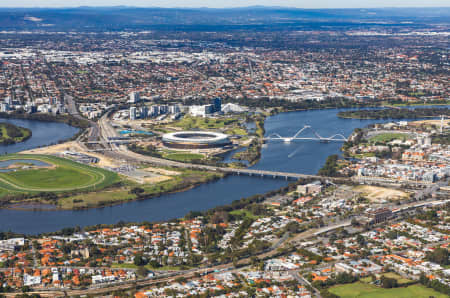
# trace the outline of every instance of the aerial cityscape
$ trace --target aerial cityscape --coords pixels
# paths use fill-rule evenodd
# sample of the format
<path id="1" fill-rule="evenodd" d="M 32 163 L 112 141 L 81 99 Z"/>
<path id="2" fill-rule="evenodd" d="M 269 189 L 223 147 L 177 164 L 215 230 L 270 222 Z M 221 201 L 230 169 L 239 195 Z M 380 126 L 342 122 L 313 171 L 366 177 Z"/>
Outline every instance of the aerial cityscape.
<path id="1" fill-rule="evenodd" d="M 285 1 L 269 6 L 263 1 L 257 3 L 200 5 L 194 0 L 183 5 L 171 0 L 163 7 L 144 7 L 140 1 L 113 3 L 84 3 L 19 0 L 0 9 L 0 297 L 368 297 L 450 297 L 450 8 L 435 0 L 420 8 L 416 1 L 399 1 L 397 7 L 374 6 L 367 0 L 358 7 L 346 2 L 329 7 L 320 0 L 316 6 L 287 7 Z"/>

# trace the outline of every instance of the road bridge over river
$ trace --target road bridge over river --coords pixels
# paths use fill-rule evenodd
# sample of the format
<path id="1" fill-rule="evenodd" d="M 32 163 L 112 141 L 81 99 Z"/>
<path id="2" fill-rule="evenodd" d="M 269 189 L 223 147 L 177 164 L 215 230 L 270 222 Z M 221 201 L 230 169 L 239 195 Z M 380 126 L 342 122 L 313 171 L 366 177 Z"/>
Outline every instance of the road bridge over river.
<path id="1" fill-rule="evenodd" d="M 308 178 L 333 181 L 338 182 L 352 181 L 357 183 L 366 184 L 382 184 L 399 183 L 399 181 L 387 179 L 383 179 L 368 177 L 355 177 L 351 178 L 341 177 L 329 177 L 298 173 L 273 171 L 244 168 L 236 168 L 220 167 L 197 164 L 179 162 L 151 156 L 146 156 L 130 151 L 126 145 L 109 143 L 111 151 L 105 151 L 104 154 L 114 159 L 132 162 L 144 162 L 159 166 L 168 166 L 180 168 L 188 168 L 201 170 L 222 172 L 231 174 L 261 177 L 266 177 L 281 179 L 297 179 Z M 99 120 L 100 134 L 100 140 L 106 143 L 109 139 L 117 137 L 117 134 L 110 124 L 106 114 Z M 429 184 L 424 184 L 420 182 L 405 182 L 401 181 L 400 183 L 408 184 L 412 186 L 429 186 Z"/>
<path id="2" fill-rule="evenodd" d="M 303 178 L 315 178 L 319 179 L 319 178 L 323 179 L 325 177 L 321 176 L 304 174 L 287 172 L 268 171 L 264 170 L 245 169 L 233 168 L 217 168 L 218 171 L 239 175 L 255 176 L 264 177 L 276 178 L 293 179 L 297 180 Z"/>
<path id="3" fill-rule="evenodd" d="M 210 171 L 222 172 L 230 174 L 250 176 L 269 178 L 273 178 L 292 179 L 297 180 L 303 178 L 312 178 L 321 179 L 328 178 L 322 176 L 288 172 L 269 171 L 244 168 L 232 168 L 211 166 L 199 164 L 185 163 L 154 157 L 142 155 L 131 151 L 125 146 L 121 145 L 115 150 L 104 152 L 104 154 L 115 159 L 123 160 L 131 162 L 136 161 L 148 163 L 160 166 L 168 166 L 180 168 L 189 168 Z M 335 178 L 327 177 L 331 179 L 337 179 Z"/>

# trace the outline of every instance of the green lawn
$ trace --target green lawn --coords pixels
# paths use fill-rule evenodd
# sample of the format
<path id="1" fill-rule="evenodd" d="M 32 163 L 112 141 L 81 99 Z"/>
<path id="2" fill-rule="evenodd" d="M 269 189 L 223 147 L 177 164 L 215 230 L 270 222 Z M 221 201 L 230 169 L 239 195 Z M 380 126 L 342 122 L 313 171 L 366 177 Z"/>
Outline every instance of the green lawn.
<path id="1" fill-rule="evenodd" d="M 50 165 L 43 168 L 25 169 L 20 169 L 14 172 L 6 172 L 0 173 L 0 198 L 10 194 L 37 194 L 41 192 L 56 192 L 61 193 L 65 192 L 71 194 L 73 190 L 76 194 L 61 198 L 56 202 L 58 206 L 64 209 L 85 208 L 102 206 L 136 199 L 137 195 L 131 192 L 133 188 L 138 187 L 143 189 L 143 196 L 148 197 L 178 190 L 222 177 L 223 175 L 216 173 L 184 169 L 179 169 L 175 171 L 181 174 L 170 177 L 173 179 L 152 184 L 139 184 L 120 177 L 118 174 L 103 169 L 82 164 L 67 159 L 44 155 L 34 155 L 12 154 L 0 157 L 0 161 L 14 159 L 24 160 L 16 164 L 30 164 L 25 160 L 37 160 L 44 162 Z M 105 188 L 120 181 L 121 185 Z M 48 203 L 45 198 L 43 196 L 43 202 Z"/>
<path id="2" fill-rule="evenodd" d="M 136 198 L 135 194 L 130 194 L 129 189 L 130 188 L 125 187 L 121 188 L 107 189 L 104 190 L 79 194 L 74 196 L 63 198 L 58 201 L 58 206 L 64 209 L 87 208 L 97 207 L 106 204 L 116 203 L 131 200 Z"/>
<path id="3" fill-rule="evenodd" d="M 236 124 L 239 120 L 232 118 L 209 118 L 197 117 L 185 116 L 180 120 L 174 123 L 170 124 L 170 126 L 174 126 L 182 128 L 185 130 L 188 130 L 196 128 L 199 129 L 219 129 L 229 125 Z"/>
<path id="4" fill-rule="evenodd" d="M 443 298 L 448 297 L 432 289 L 426 287 L 422 285 L 414 285 L 403 288 L 385 289 L 369 284 L 367 284 L 360 282 L 350 284 L 333 286 L 328 291 L 340 297 L 347 298 L 357 297 L 366 298 L 409 298 L 413 297 L 418 298 L 428 298 L 432 296 L 436 298 Z"/>
<path id="5" fill-rule="evenodd" d="M 0 173 L 0 195 L 8 193 L 22 193 L 51 192 L 61 192 L 75 190 L 95 190 L 100 189 L 120 180 L 119 176 L 115 173 L 98 168 L 82 164 L 66 159 L 44 155 L 32 155 L 12 154 L 0 157 L 0 160 L 20 159 L 25 160 L 39 160 L 52 166 L 50 168 L 32 169 L 20 169 L 16 171 Z"/>
<path id="6" fill-rule="evenodd" d="M 389 273 L 385 273 L 382 275 L 388 278 L 391 278 L 396 279 L 399 284 L 405 284 L 411 282 L 411 280 L 404 278 L 401 276 L 393 272 L 387 272 Z"/>
<path id="7" fill-rule="evenodd" d="M 229 211 L 230 215 L 239 216 L 241 216 L 245 218 L 245 217 L 253 219 L 257 219 L 258 217 L 248 210 L 244 209 L 240 209 L 238 210 L 234 210 L 230 212 Z"/>
<path id="8" fill-rule="evenodd" d="M 203 159 L 205 157 L 203 154 L 187 153 L 183 153 L 179 152 L 181 153 L 172 153 L 164 154 L 163 157 L 167 159 L 184 162 L 190 162 L 193 160 Z"/>
<path id="9" fill-rule="evenodd" d="M 177 169 L 176 171 L 182 174 L 172 176 L 170 180 L 163 181 L 152 184 L 140 184 L 126 180 L 122 182 L 123 186 L 116 188 L 110 188 L 94 192 L 84 193 L 69 197 L 60 199 L 58 202 L 59 207 L 64 209 L 87 208 L 102 206 L 133 200 L 137 198 L 137 196 L 129 191 L 135 187 L 143 188 L 144 192 L 142 195 L 148 198 L 165 193 L 178 190 L 180 186 L 188 187 L 197 184 L 206 182 L 216 177 L 222 177 L 217 173 L 206 172 L 184 169 Z"/>
<path id="10" fill-rule="evenodd" d="M 248 135 L 246 130 L 242 128 L 238 127 L 234 127 L 236 128 L 232 128 L 225 131 L 226 134 L 233 135 L 239 135 L 244 136 Z"/>
<path id="11" fill-rule="evenodd" d="M 366 152 L 368 153 L 354 154 L 350 154 L 351 157 L 361 159 L 368 157 L 374 157 L 375 155 L 375 153 L 371 152 Z"/>
<path id="12" fill-rule="evenodd" d="M 395 139 L 399 139 L 403 141 L 404 141 L 409 138 L 408 134 L 398 133 L 382 133 L 380 134 L 379 134 L 370 138 L 369 141 L 369 142 L 374 143 L 380 142 L 382 143 L 386 143 L 391 141 Z"/>
<path id="13" fill-rule="evenodd" d="M 31 134 L 31 130 L 21 127 L 8 123 L 0 123 L 0 142 L 5 142 L 3 141 L 11 140 L 15 142 L 21 142 L 27 139 Z M 13 137 L 9 132 L 16 134 L 17 135 Z"/>
<path id="14" fill-rule="evenodd" d="M 66 188 L 74 188 L 91 183 L 95 183 L 95 177 L 91 176 L 87 173 L 70 168 L 61 167 L 57 167 L 53 169 L 23 170 L 12 172 L 4 176 L 9 176 L 9 180 L 14 182 L 16 185 L 20 185 L 24 187 L 52 189 L 53 188 L 58 188 L 62 186 Z M 36 177 L 40 177 L 37 180 Z"/>

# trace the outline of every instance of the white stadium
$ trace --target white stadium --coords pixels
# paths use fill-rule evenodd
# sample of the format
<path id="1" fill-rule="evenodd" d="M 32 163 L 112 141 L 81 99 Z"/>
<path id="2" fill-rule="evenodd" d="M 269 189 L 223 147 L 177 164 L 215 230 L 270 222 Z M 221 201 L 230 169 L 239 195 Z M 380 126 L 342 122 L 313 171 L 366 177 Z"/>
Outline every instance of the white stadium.
<path id="1" fill-rule="evenodd" d="M 209 148 L 222 147 L 231 143 L 230 142 L 228 135 L 222 133 L 201 131 L 181 131 L 179 132 L 174 132 L 165 134 L 162 136 L 162 140 L 165 146 L 169 147 L 178 148 L 194 149 L 195 148 Z"/>

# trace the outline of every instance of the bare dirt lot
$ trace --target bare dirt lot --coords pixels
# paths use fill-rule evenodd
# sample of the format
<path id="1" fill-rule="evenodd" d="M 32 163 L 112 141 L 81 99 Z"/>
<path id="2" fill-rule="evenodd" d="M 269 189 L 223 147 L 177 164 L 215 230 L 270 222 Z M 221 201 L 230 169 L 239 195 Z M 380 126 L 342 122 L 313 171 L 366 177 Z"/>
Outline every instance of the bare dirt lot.
<path id="1" fill-rule="evenodd" d="M 441 120 L 422 120 L 418 121 L 414 121 L 409 123 L 409 124 L 414 125 L 419 125 L 424 124 L 440 126 L 441 124 Z M 450 125 L 450 120 L 448 119 L 444 119 L 444 125 Z"/>
<path id="2" fill-rule="evenodd" d="M 111 159 L 101 154 L 93 152 L 88 152 L 82 148 L 77 142 L 73 141 L 72 142 L 68 142 L 61 144 L 54 145 L 40 148 L 36 148 L 34 149 L 21 152 L 19 153 L 28 154 L 40 154 L 49 155 L 60 154 L 65 151 L 72 151 L 76 152 L 81 153 L 95 157 L 99 159 L 97 166 L 102 167 L 117 167 L 121 165 L 118 162 L 118 161 Z"/>
<path id="3" fill-rule="evenodd" d="M 408 194 L 405 192 L 393 189 L 381 187 L 371 186 L 358 186 L 353 189 L 354 191 L 362 194 L 368 198 L 371 202 L 377 202 L 383 200 L 400 200 L 408 197 Z"/>
<path id="4" fill-rule="evenodd" d="M 149 167 L 141 169 L 148 172 L 149 172 L 158 174 L 168 176 L 172 176 L 179 175 L 182 173 L 178 172 L 164 169 L 162 168 Z"/>
<path id="5" fill-rule="evenodd" d="M 144 183 L 149 184 L 154 184 L 165 181 L 172 179 L 171 177 L 167 176 L 155 176 L 157 177 L 144 178 Z"/>

